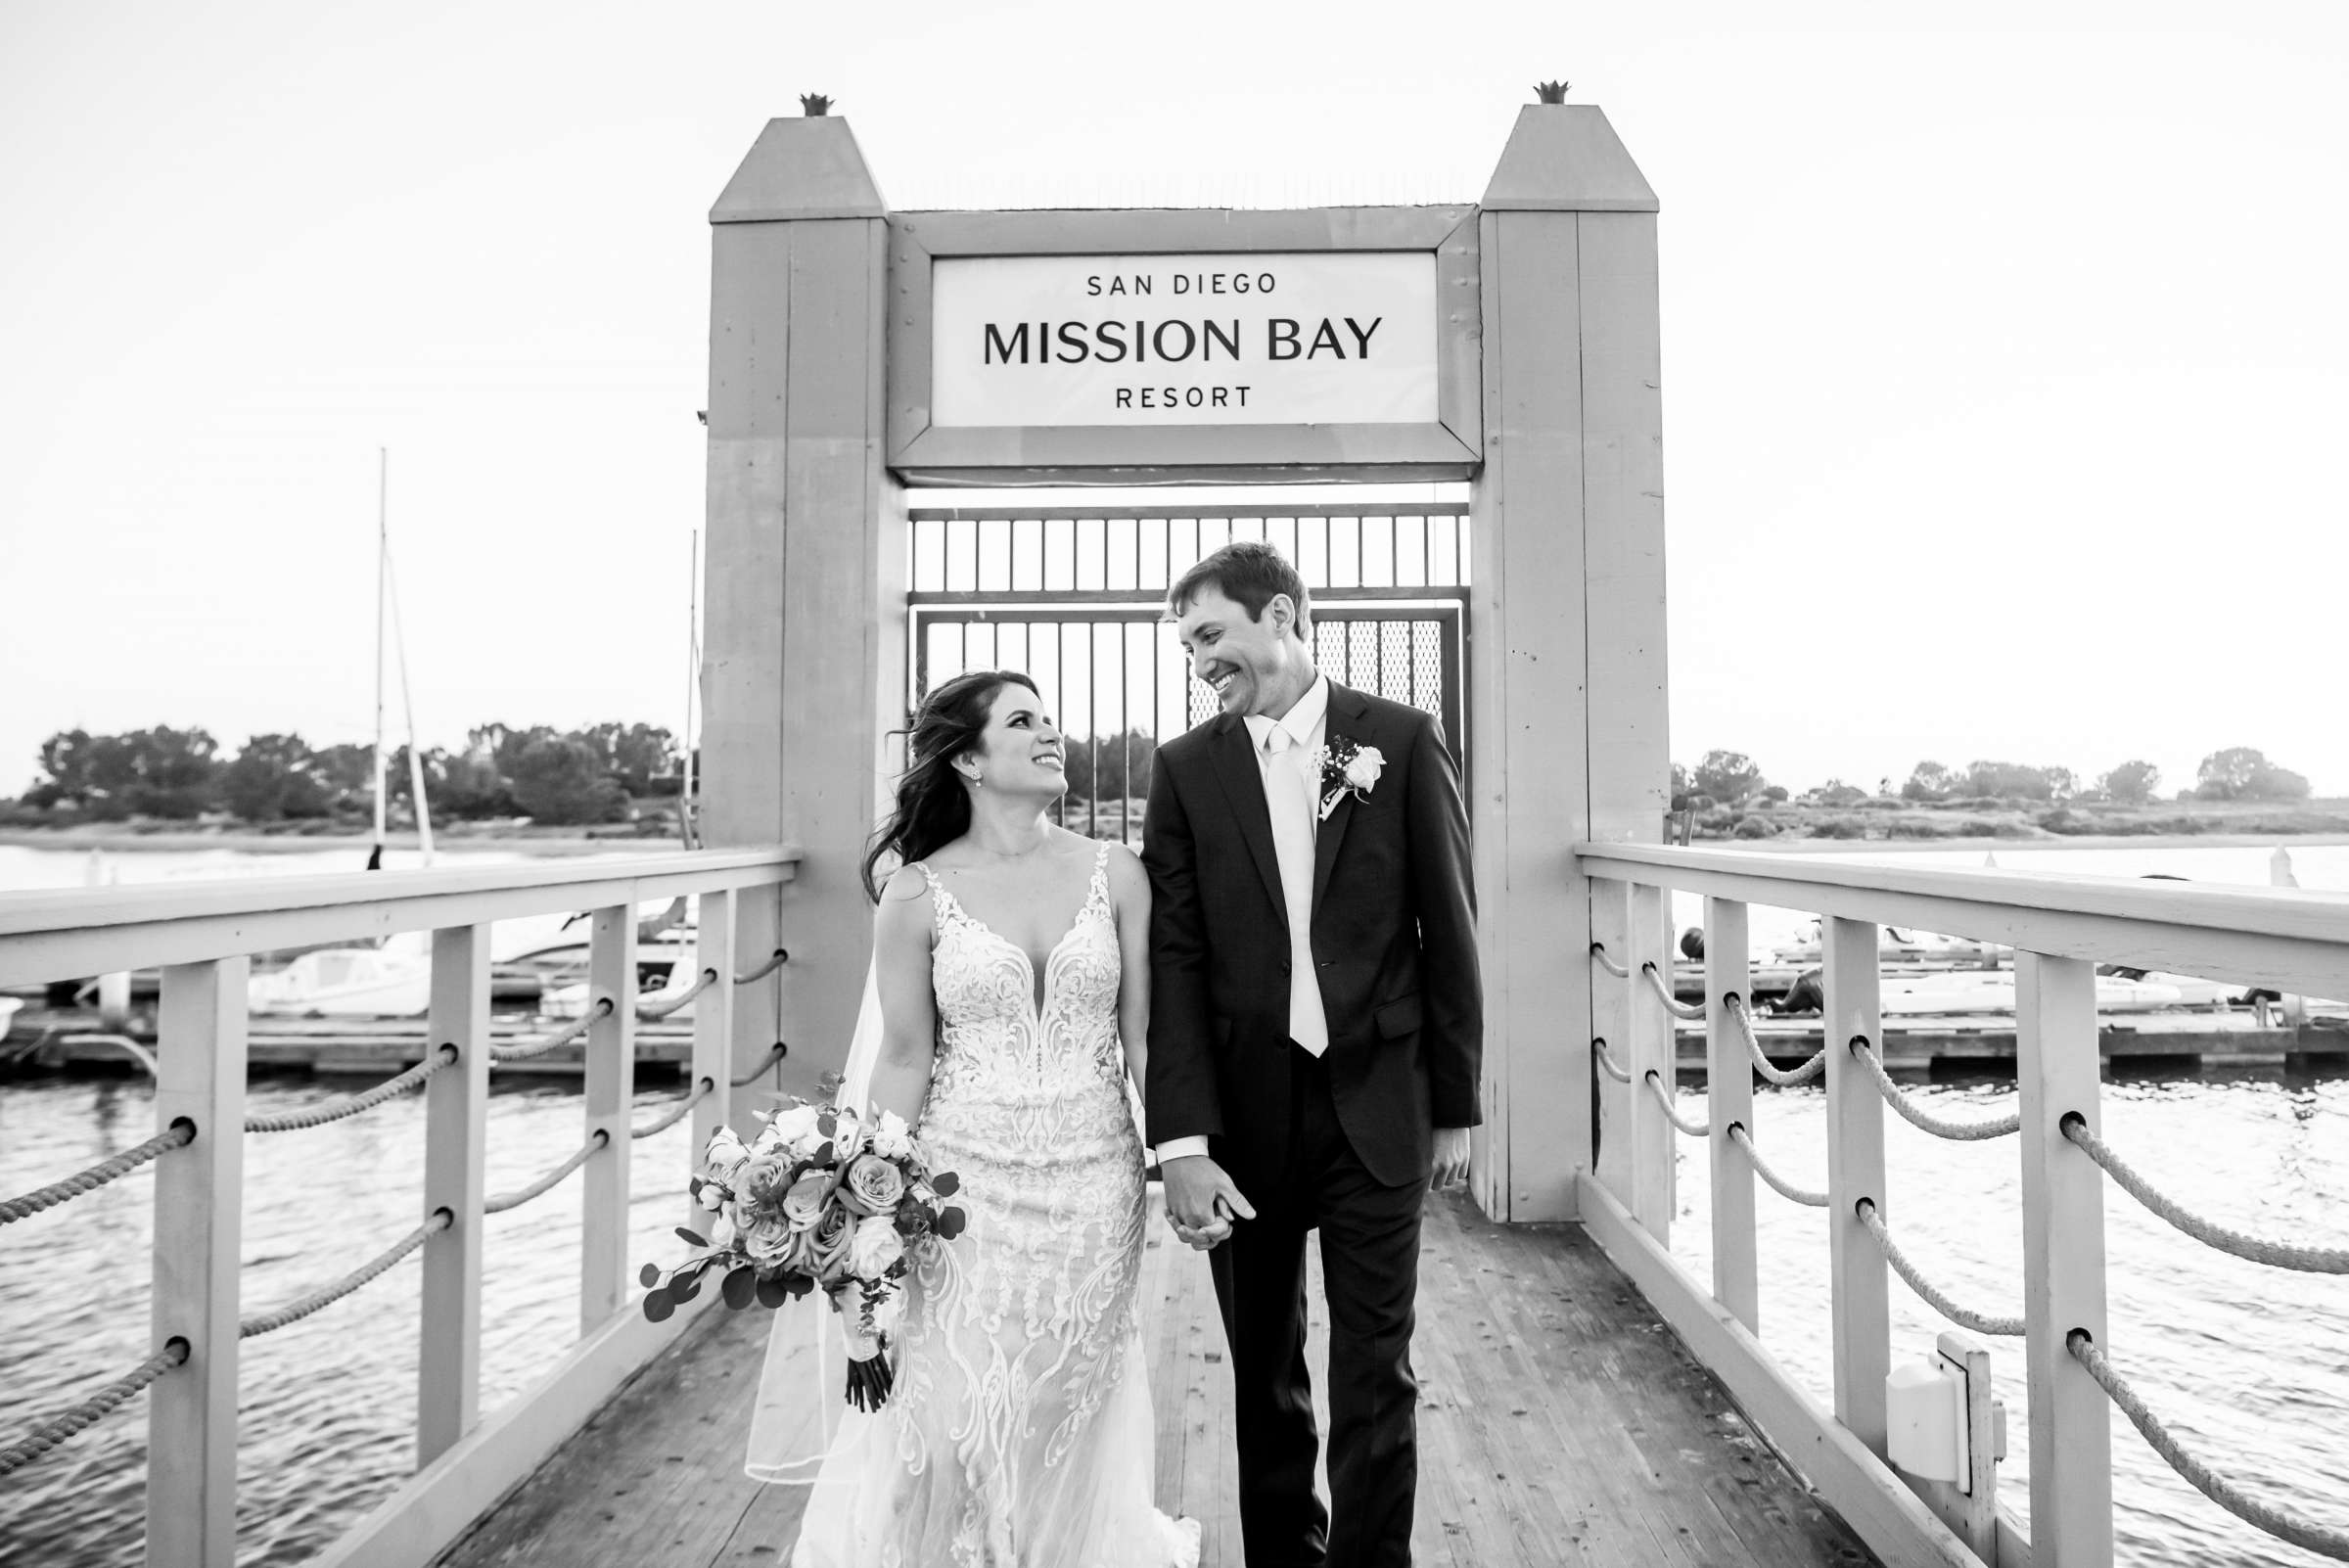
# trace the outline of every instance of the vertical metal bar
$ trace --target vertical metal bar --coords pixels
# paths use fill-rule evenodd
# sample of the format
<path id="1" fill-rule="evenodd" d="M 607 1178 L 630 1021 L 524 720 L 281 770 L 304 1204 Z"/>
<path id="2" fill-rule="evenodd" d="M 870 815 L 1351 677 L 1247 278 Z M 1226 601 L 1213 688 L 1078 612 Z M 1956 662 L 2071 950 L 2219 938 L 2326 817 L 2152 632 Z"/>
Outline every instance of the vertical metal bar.
<path id="1" fill-rule="evenodd" d="M 1675 1193 L 1676 1132 L 1647 1081 L 1652 1074 L 1667 1096 L 1676 1084 L 1674 1018 L 1650 990 L 1642 970 L 1652 967 L 1669 989 L 1670 960 L 1663 938 L 1667 927 L 1668 895 L 1662 888 L 1634 884 L 1629 910 L 1629 965 L 1632 971 L 1630 1041 L 1633 1214 L 1660 1244 L 1668 1244 Z"/>
<path id="2" fill-rule="evenodd" d="M 454 1046 L 457 1060 L 438 1071 L 426 1086 L 426 1162 L 423 1210 L 426 1221 L 445 1208 L 451 1226 L 428 1237 L 422 1250 L 418 1413 L 418 1468 L 425 1467 L 473 1429 L 479 1416 L 485 1126 L 489 1079 L 490 925 L 480 924 L 435 931 L 426 1046 L 433 1053 Z"/>
<path id="3" fill-rule="evenodd" d="M 590 1333 L 624 1305 L 628 1291 L 628 1223 L 629 1126 L 636 996 L 636 915 L 633 902 L 595 910 L 591 935 L 589 1006 L 611 1008 L 589 1027 L 585 1045 L 584 1136 L 592 1140 L 600 1130 L 606 1140 L 582 1168 L 581 1332 Z"/>
<path id="4" fill-rule="evenodd" d="M 2078 1114 L 2091 1131 L 2100 1131 L 2099 1086 L 2100 1057 L 2092 965 L 2083 960 L 2017 953 L 2018 1044 L 2024 1227 L 2024 1288 L 2030 1434 L 2032 1560 L 2039 1568 L 2104 1568 L 2113 1561 L 2110 1420 L 2107 1397 L 2068 1352 L 2067 1337 L 2077 1327 L 2107 1349 L 2102 1172 L 2061 1132 L 2064 1118 Z"/>
<path id="5" fill-rule="evenodd" d="M 160 1568 L 232 1568 L 235 1563 L 241 1230 L 249 959 L 242 957 L 165 967 L 162 971 L 156 1105 L 159 1132 L 185 1119 L 195 1127 L 195 1140 L 161 1156 L 154 1171 L 153 1349 L 160 1354 L 176 1338 L 187 1341 L 188 1360 L 151 1385 L 146 1560 Z"/>
<path id="6" fill-rule="evenodd" d="M 1857 1211 L 1861 1198 L 1870 1199 L 1889 1222 L 1884 1176 L 1883 1105 L 1879 1088 L 1850 1048 L 1857 1039 L 1880 1051 L 1878 928 L 1868 923 L 1830 917 L 1822 921 L 1825 1000 L 1823 1021 L 1829 1120 L 1828 1173 L 1834 1399 L 1837 1417 L 1879 1456 L 1885 1454 L 1887 1423 L 1883 1383 L 1890 1370 L 1888 1268 Z"/>
<path id="7" fill-rule="evenodd" d="M 694 1041 L 688 1093 L 709 1085 L 709 1091 L 690 1113 L 685 1174 L 689 1177 L 698 1169 L 701 1154 L 713 1132 L 729 1122 L 735 974 L 740 964 L 737 948 L 736 891 L 728 889 L 698 896 L 696 960 L 704 971 L 714 970 L 719 978 L 693 1002 Z M 693 1206 L 689 1196 L 687 1224 L 698 1230 L 708 1220 L 708 1213 Z M 748 968 L 763 962 L 768 955 L 760 953 Z"/>
<path id="8" fill-rule="evenodd" d="M 1128 631 L 1126 623 L 1118 623 L 1115 626 L 1117 652 L 1118 734 L 1118 768 L 1121 785 L 1119 801 L 1119 839 L 1122 844 L 1131 846 L 1133 825 L 1129 818 L 1130 803 L 1132 798 L 1130 717 L 1128 711 Z"/>
<path id="9" fill-rule="evenodd" d="M 1727 998 L 1734 995 L 1741 1006 L 1749 1002 L 1748 906 L 1741 901 L 1709 897 L 1705 901 L 1704 946 L 1711 1182 L 1713 1287 L 1716 1300 L 1751 1332 L 1759 1333 L 1757 1256 L 1753 1174 L 1743 1150 L 1727 1134 L 1737 1125 L 1753 1130 L 1754 1076 L 1736 1017 L 1731 1014 Z"/>
<path id="10" fill-rule="evenodd" d="M 1632 1199 L 1632 1137 L 1628 1089 L 1593 1064 L 1594 1098 L 1591 1133 L 1596 1145 L 1594 1169 L 1598 1181 L 1628 1208 Z M 1629 1053 L 1632 998 L 1629 983 L 1613 977 L 1591 959 L 1585 959 L 1590 970 L 1590 1033 L 1595 1041 L 1603 1042 L 1615 1062 L 1624 1063 Z M 1590 942 L 1620 966 L 1629 955 L 1630 887 L 1619 880 L 1590 879 Z"/>

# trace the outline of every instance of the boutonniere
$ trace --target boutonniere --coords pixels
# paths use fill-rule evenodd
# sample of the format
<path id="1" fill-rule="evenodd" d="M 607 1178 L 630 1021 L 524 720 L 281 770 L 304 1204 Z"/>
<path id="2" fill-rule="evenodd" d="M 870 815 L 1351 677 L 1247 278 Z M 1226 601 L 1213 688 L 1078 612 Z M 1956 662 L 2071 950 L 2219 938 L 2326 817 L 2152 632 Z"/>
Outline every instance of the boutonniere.
<path id="1" fill-rule="evenodd" d="M 1335 736 L 1317 752 L 1320 785 L 1318 819 L 1325 821 L 1348 793 L 1365 801 L 1383 770 L 1384 757 L 1377 748 L 1360 746 L 1349 737 Z"/>

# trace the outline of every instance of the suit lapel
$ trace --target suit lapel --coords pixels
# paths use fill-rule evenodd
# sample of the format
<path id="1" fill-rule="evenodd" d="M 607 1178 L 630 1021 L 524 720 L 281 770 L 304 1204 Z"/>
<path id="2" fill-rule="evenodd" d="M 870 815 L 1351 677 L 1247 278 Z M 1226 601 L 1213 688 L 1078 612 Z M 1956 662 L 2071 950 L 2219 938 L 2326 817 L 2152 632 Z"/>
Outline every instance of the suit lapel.
<path id="1" fill-rule="evenodd" d="M 1262 774 L 1246 723 L 1229 715 L 1220 716 L 1210 747 L 1214 767 L 1230 804 L 1232 814 L 1286 930 L 1286 906 Z"/>
<path id="2" fill-rule="evenodd" d="M 1326 819 L 1321 820 L 1316 831 L 1312 901 L 1311 907 L 1316 914 L 1356 803 L 1354 794 L 1343 795 Z M 1364 746 L 1372 743 L 1366 723 L 1367 704 L 1355 691 L 1331 682 L 1325 725 L 1325 744 L 1334 750 L 1343 737 Z M 1316 808 L 1321 790 L 1316 779 Z"/>

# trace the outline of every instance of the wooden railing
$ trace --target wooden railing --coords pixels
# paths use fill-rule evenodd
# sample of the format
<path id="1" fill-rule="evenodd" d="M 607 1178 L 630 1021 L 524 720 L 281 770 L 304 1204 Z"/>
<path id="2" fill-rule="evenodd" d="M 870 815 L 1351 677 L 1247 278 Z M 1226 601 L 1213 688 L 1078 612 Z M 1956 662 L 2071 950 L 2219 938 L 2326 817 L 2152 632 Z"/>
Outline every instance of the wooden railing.
<path id="1" fill-rule="evenodd" d="M 2106 1566 L 2113 1550 L 2103 1205 L 2112 1152 L 2101 1146 L 2096 962 L 2246 982 L 2289 994 L 2349 995 L 2349 896 L 1997 871 L 1885 868 L 1739 852 L 1584 844 L 1575 852 L 1591 893 L 1593 1064 L 1606 1134 L 1578 1198 L 1586 1226 L 1883 1561 Z M 2029 1397 L 2030 1537 L 1997 1507 L 1985 1367 L 1962 1485 L 1914 1481 L 1888 1464 L 1889 1282 L 1894 1268 L 1929 1289 L 1930 1262 L 1898 1255 L 1899 1215 L 1885 1202 L 1884 1111 L 1899 1088 L 1880 1071 L 1879 928 L 1887 925 L 1989 941 L 2016 949 L 2019 1111 L 2011 1124 L 1927 1127 L 1945 1136 L 2020 1135 L 2022 1229 L 2021 1321 L 1975 1319 L 1986 1332 L 2022 1332 Z M 1775 1151 L 1754 1116 L 1755 1046 L 1748 1029 L 1748 907 L 1760 903 L 1822 916 L 1829 1265 L 1834 1404 L 1823 1410 L 1780 1369 L 1759 1341 L 1755 1176 L 1797 1202 L 1822 1201 L 1756 1164 Z M 1703 896 L 1708 1114 L 1699 1126 L 1676 1114 L 1669 892 Z M 1700 1135 L 1711 1159 L 1712 1281 L 1698 1282 L 1668 1252 L 1676 1137 Z M 2201 1490 L 2254 1524 L 2329 1555 L 2349 1555 L 2349 1539 L 2291 1518 L 2275 1477 L 2245 1489 L 2188 1462 L 2141 1420 L 2141 1431 Z M 2257 1261 L 2333 1273 L 2349 1268 L 2349 1252 L 2206 1235 L 2171 1213 L 2170 1223 Z"/>
<path id="2" fill-rule="evenodd" d="M 320 1560 L 415 1568 L 457 1535 L 585 1420 L 615 1386 L 686 1326 L 691 1310 L 656 1325 L 628 1308 L 628 1152 L 632 1123 L 638 904 L 697 896 L 699 993 L 685 1107 L 671 1103 L 659 1126 L 689 1110 L 693 1151 L 727 1118 L 736 1070 L 771 1058 L 771 1045 L 747 1045 L 735 1061 L 734 984 L 774 974 L 780 953 L 736 953 L 737 905 L 749 897 L 772 901 L 798 866 L 797 851 L 777 848 L 541 865 L 298 878 L 0 897 L 0 987 L 161 966 L 157 1081 L 153 1310 L 154 1360 L 131 1372 L 151 1386 L 146 1561 L 174 1568 L 230 1568 L 234 1561 L 239 1341 L 329 1304 L 414 1249 L 423 1253 L 416 1476 Z M 415 929 L 434 932 L 425 1063 L 410 1071 L 428 1099 L 421 1224 L 367 1267 L 268 1314 L 246 1314 L 239 1287 L 244 1137 L 278 1128 L 246 1116 L 246 988 L 251 954 L 281 948 L 362 942 Z M 522 1053 L 490 1041 L 490 922 L 575 910 L 593 914 L 580 1151 L 536 1183 L 501 1198 L 484 1192 L 486 1104 L 494 1056 Z M 479 1407 L 484 1218 L 567 1182 L 575 1169 L 581 1179 L 580 1341 L 532 1388 L 484 1420 Z M 94 1418 L 126 1378 L 43 1425 L 34 1454 Z M 33 1195 L 45 1208 L 112 1177 L 93 1171 Z M 677 1173 L 681 1220 L 688 1172 Z"/>

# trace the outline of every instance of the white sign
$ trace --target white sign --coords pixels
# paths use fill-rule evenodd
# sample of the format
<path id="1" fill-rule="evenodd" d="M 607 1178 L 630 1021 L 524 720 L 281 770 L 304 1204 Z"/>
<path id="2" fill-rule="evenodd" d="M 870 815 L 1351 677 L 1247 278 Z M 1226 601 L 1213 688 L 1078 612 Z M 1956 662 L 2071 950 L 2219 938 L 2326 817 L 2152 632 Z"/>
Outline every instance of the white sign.
<path id="1" fill-rule="evenodd" d="M 1438 348 L 1435 255 L 1429 252 L 963 257 L 933 263 L 932 425 L 941 427 L 1153 426 L 1242 424 L 1432 423 L 1438 419 Z"/>

